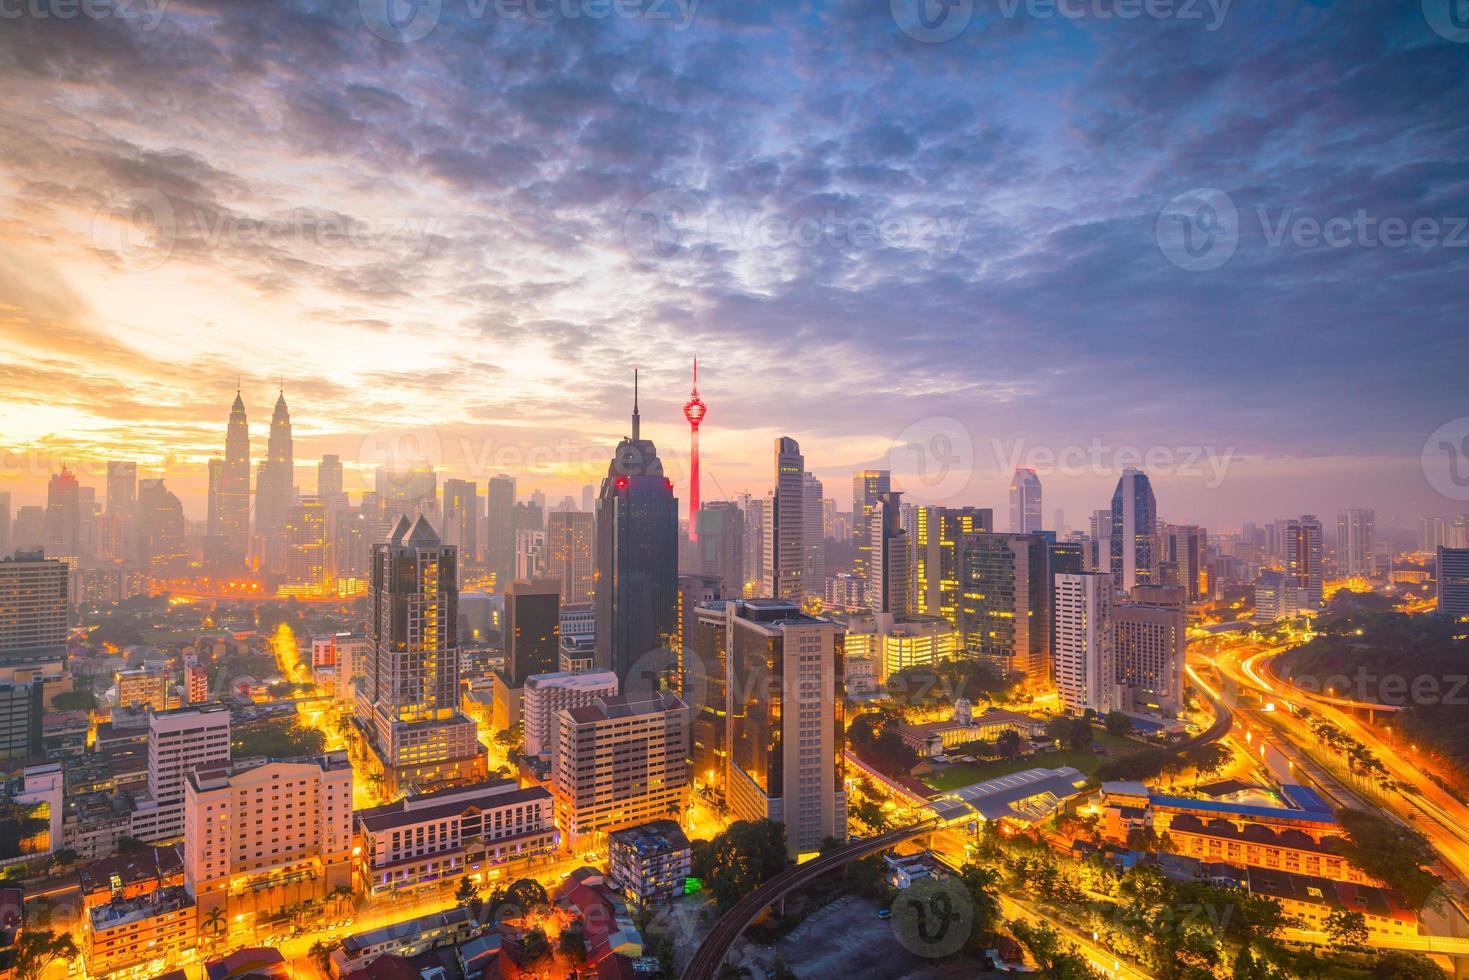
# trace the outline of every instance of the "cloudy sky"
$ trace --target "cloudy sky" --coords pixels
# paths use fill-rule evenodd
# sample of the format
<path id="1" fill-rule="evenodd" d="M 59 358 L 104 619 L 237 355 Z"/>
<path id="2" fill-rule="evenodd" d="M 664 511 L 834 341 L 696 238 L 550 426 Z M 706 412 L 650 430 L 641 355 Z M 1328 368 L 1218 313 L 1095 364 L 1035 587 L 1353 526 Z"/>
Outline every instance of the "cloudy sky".
<path id="1" fill-rule="evenodd" d="M 1469 510 L 1469 489 L 1432 471 L 1436 434 L 1469 435 L 1469 40 L 1434 2 L 1140 1 L 1141 17 L 1115 18 L 1112 0 L 950 0 L 755 3 L 740 0 L 377 0 L 285 3 L 92 0 L 0 0 L 0 479 L 20 504 L 42 500 L 45 473 L 67 460 L 95 485 L 98 460 L 127 457 L 168 476 L 192 515 L 202 516 L 203 461 L 222 452 L 225 419 L 238 377 L 260 453 L 279 378 L 295 419 L 298 483 L 311 492 L 316 458 L 334 451 L 359 475 L 381 462 L 425 457 L 447 475 L 520 474 L 523 488 L 576 494 L 627 430 L 633 367 L 641 367 L 643 423 L 681 479 L 688 438 L 680 412 L 695 354 L 709 414 L 704 433 L 705 499 L 768 487 L 772 438 L 791 434 L 839 501 L 856 466 L 892 467 L 914 498 L 1002 506 L 1010 469 L 1034 463 L 1072 525 L 1106 502 L 1120 466 L 1142 461 L 1154 474 L 1164 517 L 1216 525 L 1354 505 L 1377 506 L 1382 521 Z"/>

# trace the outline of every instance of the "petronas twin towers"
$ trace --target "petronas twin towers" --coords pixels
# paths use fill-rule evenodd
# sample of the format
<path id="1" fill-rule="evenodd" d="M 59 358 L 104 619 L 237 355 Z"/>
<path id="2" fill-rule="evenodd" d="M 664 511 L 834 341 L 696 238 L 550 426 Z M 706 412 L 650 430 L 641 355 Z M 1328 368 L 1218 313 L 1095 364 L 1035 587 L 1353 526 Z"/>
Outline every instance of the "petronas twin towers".
<path id="1" fill-rule="evenodd" d="M 229 417 L 223 461 L 211 460 L 210 492 L 214 499 L 210 511 L 214 526 L 209 527 L 209 534 L 221 540 L 222 556 L 231 566 L 244 564 L 250 554 L 250 448 L 248 421 L 242 396 L 238 390 Z M 256 482 L 255 531 L 260 540 L 258 551 L 263 567 L 279 567 L 283 564 L 285 529 L 294 494 L 292 428 L 282 389 L 274 408 L 265 458 L 259 464 Z"/>

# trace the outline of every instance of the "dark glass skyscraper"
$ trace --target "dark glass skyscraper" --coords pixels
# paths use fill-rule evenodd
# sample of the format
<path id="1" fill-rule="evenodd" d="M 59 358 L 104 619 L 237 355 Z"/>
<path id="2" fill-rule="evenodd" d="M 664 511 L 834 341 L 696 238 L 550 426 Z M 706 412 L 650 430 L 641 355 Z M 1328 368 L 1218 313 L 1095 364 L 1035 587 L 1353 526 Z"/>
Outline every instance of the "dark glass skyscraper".
<path id="1" fill-rule="evenodd" d="M 662 464 L 652 441 L 641 439 L 635 380 L 632 434 L 620 442 L 599 492 L 596 527 L 596 653 L 599 666 L 613 670 L 626 691 L 635 663 L 648 653 L 666 647 L 676 627 L 676 606 L 678 595 L 678 505 L 671 480 L 664 477 Z"/>
<path id="2" fill-rule="evenodd" d="M 1127 469 L 1120 478 L 1112 500 L 1111 519 L 1111 557 L 1110 568 L 1116 588 L 1129 593 L 1135 586 L 1157 584 L 1157 557 L 1155 553 L 1155 540 L 1157 528 L 1156 501 L 1148 475 L 1133 469 Z"/>

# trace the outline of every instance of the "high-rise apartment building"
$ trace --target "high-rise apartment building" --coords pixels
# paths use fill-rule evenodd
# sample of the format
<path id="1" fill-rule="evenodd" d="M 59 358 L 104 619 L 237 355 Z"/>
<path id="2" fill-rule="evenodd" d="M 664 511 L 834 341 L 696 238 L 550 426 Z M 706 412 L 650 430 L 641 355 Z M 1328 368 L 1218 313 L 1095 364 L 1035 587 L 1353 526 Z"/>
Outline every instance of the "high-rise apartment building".
<path id="1" fill-rule="evenodd" d="M 1036 533 L 1043 529 L 1043 501 L 1041 480 L 1033 468 L 1017 468 L 1009 486 L 1010 530 L 1015 533 Z"/>
<path id="2" fill-rule="evenodd" d="M 1054 626 L 1053 655 L 1056 679 L 1062 704 L 1067 711 L 1080 714 L 1089 708 L 1103 714 L 1123 707 L 1118 688 L 1113 615 L 1113 583 L 1110 573 L 1084 572 L 1054 575 Z"/>
<path id="3" fill-rule="evenodd" d="M 558 716 L 558 745 L 552 761 L 552 791 L 558 801 L 561 826 L 573 850 L 612 831 L 684 811 L 691 790 L 688 751 L 689 708 L 675 695 L 657 691 L 632 695 L 611 695 L 594 700 L 591 704 L 563 709 Z"/>
<path id="4" fill-rule="evenodd" d="M 842 642 L 835 623 L 801 613 L 798 604 L 776 598 L 726 602 L 727 686 L 725 692 L 726 798 L 737 817 L 749 820 L 768 818 L 785 824 L 788 853 L 792 858 L 818 851 L 825 838 L 847 839 L 847 806 L 844 775 L 844 670 Z"/>
<path id="5" fill-rule="evenodd" d="M 137 489 L 137 472 L 136 463 L 123 461 L 109 461 L 107 465 L 106 488 L 106 512 L 110 514 L 130 515 L 136 503 Z"/>
<path id="6" fill-rule="evenodd" d="M 1370 578 L 1375 572 L 1374 542 L 1375 530 L 1375 513 L 1372 509 L 1353 508 L 1339 514 L 1337 530 L 1337 566 L 1339 575 L 1346 577 L 1361 577 Z"/>
<path id="7" fill-rule="evenodd" d="M 313 758 L 200 768 L 187 775 L 184 786 L 183 874 L 185 887 L 196 899 L 201 924 L 217 909 L 224 911 L 224 921 L 251 934 L 255 927 L 277 919 L 284 909 L 310 902 L 319 903 L 339 888 L 351 892 L 353 835 L 352 770 L 344 751 Z"/>
<path id="8" fill-rule="evenodd" d="M 960 544 L 966 535 L 995 531 L 992 512 L 989 508 L 921 506 L 916 509 L 913 547 L 916 585 L 914 609 L 921 614 L 941 617 L 957 625 L 960 600 Z"/>
<path id="9" fill-rule="evenodd" d="M 206 704 L 168 710 L 150 710 L 148 718 L 148 753 L 147 794 L 133 814 L 130 835 L 145 842 L 165 841 L 175 838 L 184 831 L 186 783 L 189 776 L 200 768 L 219 768 L 231 762 L 231 718 L 229 710 L 223 704 Z"/>
<path id="10" fill-rule="evenodd" d="M 1043 687 L 1051 680 L 1051 631 L 1049 616 L 1052 594 L 1048 564 L 1048 540 L 1041 535 L 991 534 L 970 535 L 964 539 L 961 555 L 961 600 L 959 623 L 968 655 L 984 660 L 1001 678 L 1020 674 L 1029 687 Z"/>
<path id="11" fill-rule="evenodd" d="M 522 700 L 522 717 L 524 729 L 524 753 L 550 763 L 559 742 L 559 715 L 562 710 L 589 705 L 599 699 L 619 694 L 619 685 L 615 674 L 604 669 L 579 672 L 556 672 L 531 675 L 524 680 Z"/>
<path id="12" fill-rule="evenodd" d="M 546 518 L 546 566 L 544 574 L 559 581 L 561 603 L 566 604 L 581 604 L 593 601 L 596 580 L 594 516 L 589 513 L 568 511 L 550 513 Z"/>
<path id="13" fill-rule="evenodd" d="M 678 505 L 671 480 L 665 477 L 654 443 L 642 438 L 635 389 L 631 437 L 620 441 L 601 486 L 596 519 L 596 653 L 598 666 L 613 670 L 625 686 L 638 661 L 652 652 L 666 647 L 676 627 L 678 556 Z"/>
<path id="14" fill-rule="evenodd" d="M 515 509 L 516 483 L 514 477 L 499 476 L 488 479 L 487 485 L 483 559 L 494 576 L 501 589 L 514 577 L 516 543 L 515 538 Z"/>
<path id="15" fill-rule="evenodd" d="M 9 557 L 13 551 L 11 544 L 11 493 L 7 491 L 0 491 L 0 559 Z"/>
<path id="16" fill-rule="evenodd" d="M 373 645 L 365 666 L 365 689 L 359 702 L 359 717 L 373 751 L 381 761 L 390 793 L 404 786 L 469 781 L 485 778 L 485 752 L 478 742 L 475 724 L 459 712 L 459 670 L 457 568 L 457 550 L 444 544 L 422 514 L 412 524 L 402 516 L 388 541 L 373 546 L 369 601 L 369 635 Z"/>
<path id="17" fill-rule="evenodd" d="M 1166 567 L 1166 574 L 1160 572 L 1160 578 L 1173 581 L 1160 581 L 1159 584 L 1176 585 L 1185 589 L 1189 602 L 1196 603 L 1204 599 L 1207 576 L 1207 531 L 1195 525 L 1164 525 L 1160 539 L 1162 551 L 1160 557 L 1160 568 Z"/>
<path id="18" fill-rule="evenodd" d="M 1435 554 L 1437 549 L 1448 545 L 1448 525 L 1443 517 L 1428 517 L 1420 520 L 1419 545 L 1419 552 L 1427 554 Z"/>
<path id="19" fill-rule="evenodd" d="M 1441 547 L 1436 551 L 1436 575 L 1438 587 L 1437 610 L 1439 614 L 1460 622 L 1469 620 L 1469 549 Z"/>
<path id="20" fill-rule="evenodd" d="M 48 483 L 47 494 L 45 547 L 49 553 L 59 557 L 79 557 L 81 553 L 81 517 L 79 484 L 74 474 L 63 465 L 60 473 L 52 475 Z"/>
<path id="21" fill-rule="evenodd" d="M 41 551 L 24 551 L 0 560 L 0 661 L 41 650 L 59 655 L 64 653 L 70 622 L 71 601 L 68 568 L 62 561 L 45 558 Z"/>
<path id="22" fill-rule="evenodd" d="M 1174 716 L 1183 710 L 1183 674 L 1186 648 L 1185 591 L 1177 587 L 1139 586 L 1130 593 L 1128 601 L 1115 606 L 1116 638 L 1116 658 L 1119 682 L 1124 685 L 1132 710 Z"/>
<path id="23" fill-rule="evenodd" d="M 327 554 L 328 513 L 322 502 L 316 497 L 306 497 L 288 509 L 285 530 L 285 580 L 287 587 L 307 593 L 325 592 L 332 583 Z"/>
<path id="24" fill-rule="evenodd" d="M 767 500 L 767 519 L 765 523 L 761 591 L 764 596 L 789 599 L 798 603 L 805 593 L 803 575 L 806 558 L 804 539 L 805 525 L 805 483 L 804 458 L 796 441 L 787 436 L 775 439 L 773 488 Z"/>
<path id="25" fill-rule="evenodd" d="M 696 570 L 720 577 L 725 595 L 741 595 L 746 577 L 744 562 L 744 515 L 736 503 L 729 501 L 713 501 L 702 504 L 697 516 L 698 539 L 696 549 Z"/>
<path id="26" fill-rule="evenodd" d="M 1285 523 L 1283 543 L 1283 557 L 1287 571 L 1303 594 L 1303 601 L 1312 608 L 1318 609 L 1322 606 L 1324 581 L 1322 559 L 1322 526 L 1320 520 L 1313 515 L 1304 515 L 1299 518 L 1289 520 Z"/>
<path id="27" fill-rule="evenodd" d="M 349 497 L 344 488 L 344 473 L 340 456 L 335 454 L 325 454 L 317 464 L 317 489 L 316 494 L 330 515 L 336 515 L 347 510 L 349 506 Z"/>
<path id="28" fill-rule="evenodd" d="M 1157 558 L 1155 552 L 1155 541 L 1157 530 L 1157 505 L 1150 481 L 1146 474 L 1129 467 L 1120 478 L 1113 496 L 1110 523 L 1110 567 L 1116 588 L 1130 592 L 1135 586 L 1156 584 Z"/>
<path id="29" fill-rule="evenodd" d="M 866 594 L 867 601 L 873 612 L 901 618 L 913 613 L 913 577 L 911 536 L 901 523 L 901 492 L 886 492 L 881 495 L 869 519 L 869 535 L 871 539 L 870 563 Z"/>
<path id="30" fill-rule="evenodd" d="M 853 539 L 856 549 L 854 572 L 866 583 L 871 559 L 872 539 L 869 528 L 872 513 L 881 494 L 891 491 L 891 472 L 883 470 L 861 470 L 853 473 Z"/>

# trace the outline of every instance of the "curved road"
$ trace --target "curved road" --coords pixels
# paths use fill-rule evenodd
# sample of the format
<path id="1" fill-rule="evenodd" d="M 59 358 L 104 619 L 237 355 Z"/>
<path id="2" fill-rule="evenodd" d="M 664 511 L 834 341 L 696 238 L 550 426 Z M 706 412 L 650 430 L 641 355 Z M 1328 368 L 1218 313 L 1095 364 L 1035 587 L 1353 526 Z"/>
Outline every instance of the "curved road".
<path id="1" fill-rule="evenodd" d="M 682 975 L 683 980 L 712 980 L 716 975 L 732 944 L 761 913 L 791 891 L 809 883 L 817 877 L 854 861 L 939 829 L 939 820 L 930 820 L 875 837 L 855 841 L 786 870 L 763 884 L 742 899 L 721 917 L 696 951 Z"/>

